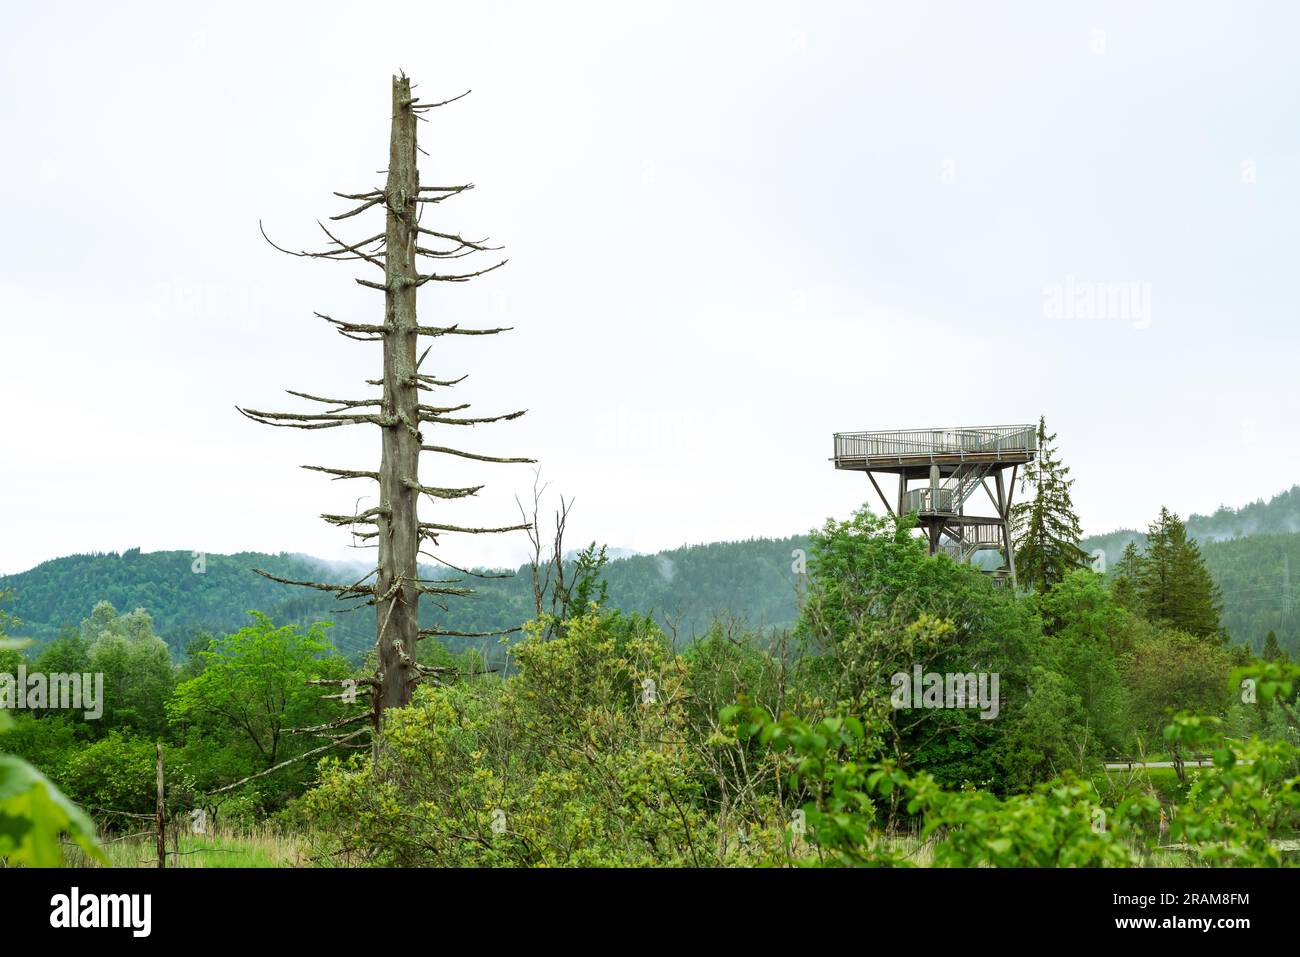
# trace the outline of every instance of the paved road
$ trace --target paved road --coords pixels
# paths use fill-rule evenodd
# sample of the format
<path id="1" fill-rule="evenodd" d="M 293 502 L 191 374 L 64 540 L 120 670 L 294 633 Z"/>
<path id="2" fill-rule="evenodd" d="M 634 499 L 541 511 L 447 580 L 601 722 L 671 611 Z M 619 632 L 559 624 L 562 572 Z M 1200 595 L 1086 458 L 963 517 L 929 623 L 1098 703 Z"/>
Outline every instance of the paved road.
<path id="1" fill-rule="evenodd" d="M 1129 770 L 1137 768 L 1174 768 L 1175 764 L 1171 761 L 1161 761 L 1157 762 L 1128 762 L 1108 763 L 1104 765 L 1106 770 Z M 1213 766 L 1213 762 L 1210 758 L 1200 760 L 1189 760 L 1184 762 L 1184 767 L 1208 767 Z"/>

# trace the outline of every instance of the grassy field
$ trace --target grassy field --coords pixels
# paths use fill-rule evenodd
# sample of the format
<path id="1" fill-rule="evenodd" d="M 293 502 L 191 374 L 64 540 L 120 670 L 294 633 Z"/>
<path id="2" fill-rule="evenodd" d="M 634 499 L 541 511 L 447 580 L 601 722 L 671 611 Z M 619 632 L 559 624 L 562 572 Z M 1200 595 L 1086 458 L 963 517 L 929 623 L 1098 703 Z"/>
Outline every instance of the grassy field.
<path id="1" fill-rule="evenodd" d="M 309 866 L 305 854 L 293 836 L 268 828 L 237 831 L 220 830 L 204 835 L 168 833 L 166 867 L 199 868 L 268 868 Z M 155 867 L 157 862 L 156 839 L 153 834 L 135 834 L 121 837 L 104 836 L 102 846 L 109 860 L 108 866 L 116 868 Z M 99 863 L 88 859 L 74 844 L 67 847 L 68 867 L 101 867 Z"/>
<path id="2" fill-rule="evenodd" d="M 205 835 L 169 835 L 167 867 L 198 868 L 291 868 L 316 866 L 293 835 L 269 829 L 237 832 L 222 832 Z M 132 835 L 126 838 L 104 838 L 103 847 L 112 868 L 153 868 L 156 863 L 156 845 L 153 835 Z M 917 835 L 904 833 L 888 840 L 892 850 L 903 852 L 913 866 L 932 867 L 931 843 L 921 841 Z M 1171 847 L 1158 850 L 1141 866 L 1181 868 L 1201 866 L 1195 853 Z M 69 845 L 67 867 L 92 868 L 105 866 L 88 859 L 77 847 Z M 795 853 L 796 858 L 812 854 L 811 849 L 801 842 Z M 1287 841 L 1287 849 L 1295 853 L 1300 842 Z"/>
<path id="3" fill-rule="evenodd" d="M 320 866 L 323 862 L 309 857 L 306 837 L 273 827 L 220 828 L 202 836 L 172 829 L 168 832 L 166 866 L 188 868 L 294 868 Z M 133 833 L 124 835 L 101 834 L 101 845 L 108 858 L 107 866 L 91 860 L 74 844 L 66 843 L 67 866 L 77 868 L 154 868 L 157 860 L 156 839 L 154 833 Z M 892 851 L 901 853 L 912 866 L 933 867 L 933 839 L 924 842 L 916 829 L 894 833 L 885 841 Z M 1182 868 L 1203 866 L 1196 850 L 1173 844 L 1159 848 L 1148 855 L 1140 866 Z M 1141 772 L 1143 789 L 1150 787 L 1157 791 L 1177 792 L 1180 787 L 1172 771 L 1154 769 Z M 793 851 L 794 859 L 811 858 L 815 852 L 806 841 L 797 838 Z M 1300 854 L 1300 839 L 1276 842 L 1291 856 Z M 324 862 L 327 866 L 348 866 L 354 862 L 335 860 Z M 1131 789 L 1137 782 L 1126 781 Z"/>

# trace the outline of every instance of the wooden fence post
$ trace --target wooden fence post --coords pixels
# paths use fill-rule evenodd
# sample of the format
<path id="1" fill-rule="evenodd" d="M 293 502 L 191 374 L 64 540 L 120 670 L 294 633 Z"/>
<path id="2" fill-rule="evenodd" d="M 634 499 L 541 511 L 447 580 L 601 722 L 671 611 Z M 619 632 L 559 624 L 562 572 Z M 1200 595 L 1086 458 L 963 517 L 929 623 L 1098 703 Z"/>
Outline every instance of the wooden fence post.
<path id="1" fill-rule="evenodd" d="M 157 868 L 161 869 L 165 868 L 166 849 L 164 797 L 164 780 L 163 747 L 160 741 L 156 745 L 156 814 Z"/>

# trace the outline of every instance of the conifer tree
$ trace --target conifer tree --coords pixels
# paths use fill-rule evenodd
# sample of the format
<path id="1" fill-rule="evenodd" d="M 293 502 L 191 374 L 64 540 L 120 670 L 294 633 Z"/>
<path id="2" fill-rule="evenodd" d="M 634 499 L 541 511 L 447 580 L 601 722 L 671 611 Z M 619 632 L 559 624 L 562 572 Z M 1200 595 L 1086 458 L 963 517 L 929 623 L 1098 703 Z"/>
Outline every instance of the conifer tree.
<path id="1" fill-rule="evenodd" d="M 1146 549 L 1140 560 L 1137 582 L 1137 590 L 1142 613 L 1151 621 L 1173 627 L 1199 637 L 1223 637 L 1220 619 L 1221 606 L 1219 590 L 1208 573 L 1196 542 L 1188 537 L 1185 525 L 1176 514 L 1163 507 L 1158 518 L 1148 529 Z"/>
<path id="2" fill-rule="evenodd" d="M 1270 629 L 1267 634 L 1260 656 L 1264 661 L 1271 662 L 1282 660 L 1287 660 L 1288 657 L 1285 652 L 1281 649 L 1274 631 Z"/>
<path id="3" fill-rule="evenodd" d="M 1137 585 L 1141 559 L 1135 542 L 1129 541 L 1126 545 L 1117 566 L 1111 585 L 1112 595 L 1117 604 L 1132 612 L 1140 612 L 1140 602 Z"/>
<path id="4" fill-rule="evenodd" d="M 1046 432 L 1045 417 L 1040 417 L 1037 440 L 1038 452 L 1036 460 L 1027 466 L 1022 481 L 1022 492 L 1033 486 L 1033 497 L 1013 506 L 1011 515 L 1016 567 L 1020 581 L 1040 592 L 1046 591 L 1075 569 L 1091 567 L 1091 556 L 1078 545 L 1082 535 L 1081 525 L 1074 511 L 1070 491 L 1074 481 L 1068 477 L 1070 469 L 1062 463 L 1053 444 L 1057 436 Z"/>

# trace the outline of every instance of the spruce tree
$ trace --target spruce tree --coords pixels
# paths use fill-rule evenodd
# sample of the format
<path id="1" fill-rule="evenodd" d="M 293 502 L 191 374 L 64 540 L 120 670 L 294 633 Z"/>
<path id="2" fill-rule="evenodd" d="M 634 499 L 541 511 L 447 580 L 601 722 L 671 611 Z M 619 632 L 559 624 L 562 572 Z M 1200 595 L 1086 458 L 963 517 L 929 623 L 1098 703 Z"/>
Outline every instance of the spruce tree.
<path id="1" fill-rule="evenodd" d="M 1162 506 L 1159 517 L 1148 529 L 1147 546 L 1139 565 L 1137 588 L 1142 613 L 1151 621 L 1173 627 L 1199 637 L 1224 637 L 1220 621 L 1221 603 L 1218 589 L 1206 569 L 1197 543 L 1188 537 L 1185 525 L 1177 515 Z"/>
<path id="2" fill-rule="evenodd" d="M 1033 485 L 1034 497 L 1013 506 L 1011 515 L 1017 573 L 1020 581 L 1040 592 L 1045 591 L 1075 569 L 1091 567 L 1091 556 L 1078 545 L 1082 535 L 1081 525 L 1074 511 L 1070 491 L 1074 481 L 1068 477 L 1070 469 L 1062 463 L 1053 444 L 1057 436 L 1046 432 L 1045 417 L 1040 417 L 1037 440 L 1038 450 L 1036 461 L 1026 466 L 1022 486 L 1022 493 Z"/>
<path id="3" fill-rule="evenodd" d="M 1267 634 L 1260 656 L 1264 661 L 1271 662 L 1287 659 L 1287 655 L 1280 647 L 1274 631 L 1270 629 Z"/>
<path id="4" fill-rule="evenodd" d="M 1132 612 L 1141 612 L 1141 606 L 1138 591 L 1138 579 L 1141 557 L 1134 541 L 1128 541 L 1117 565 L 1111 585 L 1112 596 L 1117 604 Z"/>

